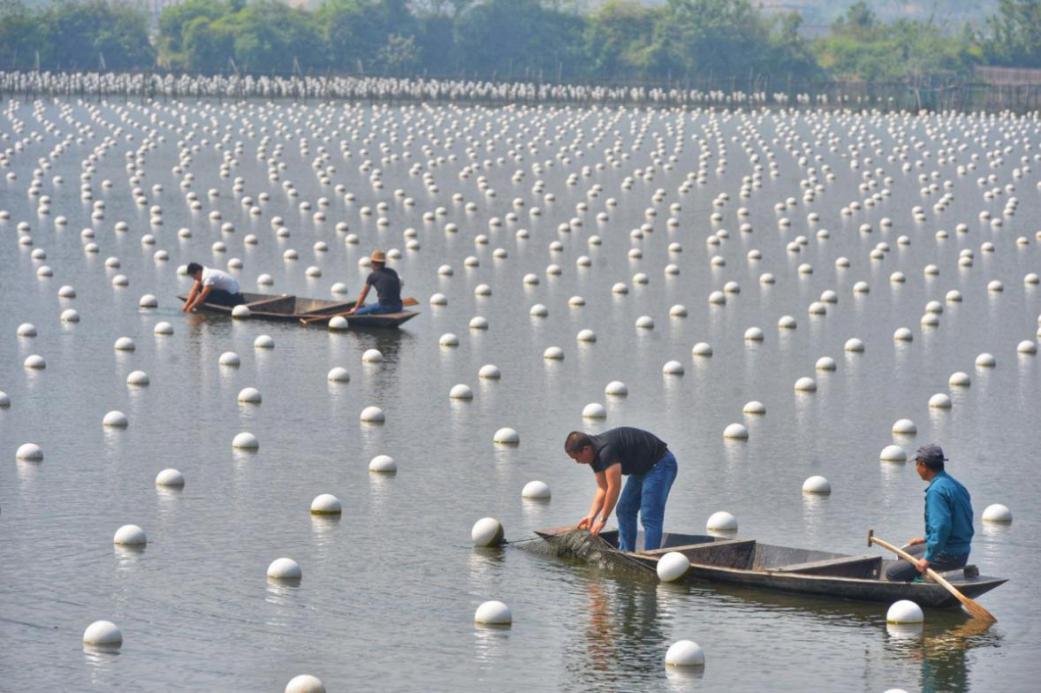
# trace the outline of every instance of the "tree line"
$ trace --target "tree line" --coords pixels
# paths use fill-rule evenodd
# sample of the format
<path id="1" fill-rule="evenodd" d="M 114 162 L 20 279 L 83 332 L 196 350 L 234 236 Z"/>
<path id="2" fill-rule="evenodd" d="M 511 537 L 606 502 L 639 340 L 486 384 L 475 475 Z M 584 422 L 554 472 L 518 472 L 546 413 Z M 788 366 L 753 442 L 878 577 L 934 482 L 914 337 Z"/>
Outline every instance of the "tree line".
<path id="1" fill-rule="evenodd" d="M 1041 68 L 1041 0 L 1000 0 L 995 13 L 980 26 L 943 27 L 932 20 L 881 21 L 866 2 L 857 2 L 820 37 L 806 38 L 798 13 L 766 13 L 750 0 L 673 0 L 648 6 L 635 0 L 610 0 L 587 10 L 584 3 L 557 0 L 325 0 L 314 10 L 297 9 L 277 0 L 190 0 L 163 8 L 156 25 L 138 3 L 103 0 L 55 0 L 39 8 L 18 0 L 0 0 L 0 70 L 155 70 L 209 74 L 339 74 L 610 82 L 731 80 L 746 87 L 771 80 L 807 81 L 850 80 L 900 82 L 965 78 L 977 64 Z"/>

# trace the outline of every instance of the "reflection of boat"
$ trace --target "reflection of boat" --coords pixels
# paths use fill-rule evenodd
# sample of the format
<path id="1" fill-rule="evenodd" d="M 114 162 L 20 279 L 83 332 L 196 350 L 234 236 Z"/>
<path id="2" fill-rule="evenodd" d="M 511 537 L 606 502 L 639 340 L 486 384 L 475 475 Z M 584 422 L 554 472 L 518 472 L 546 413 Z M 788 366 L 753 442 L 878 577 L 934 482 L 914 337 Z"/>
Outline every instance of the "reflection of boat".
<path id="1" fill-rule="evenodd" d="M 404 310 L 394 313 L 359 315 L 343 315 L 354 306 L 354 301 L 345 302 L 299 297 L 284 294 L 276 295 L 243 292 L 245 304 L 250 310 L 250 318 L 283 321 L 298 321 L 305 325 L 310 324 L 327 325 L 331 318 L 342 314 L 351 327 L 382 327 L 395 328 L 416 316 L 417 312 Z M 198 308 L 203 311 L 231 315 L 233 307 L 208 303 L 203 303 Z M 180 300 L 185 301 L 187 296 L 179 296 Z"/>
<path id="2" fill-rule="evenodd" d="M 618 531 L 600 532 L 601 541 L 571 526 L 537 531 L 538 535 L 558 548 L 560 553 L 594 558 L 611 563 L 638 566 L 653 574 L 662 555 L 674 551 L 684 554 L 690 562 L 690 568 L 683 577 L 684 581 L 701 580 L 723 582 L 759 588 L 865 601 L 892 602 L 908 598 L 921 606 L 934 607 L 958 606 L 959 602 L 939 584 L 928 582 L 891 582 L 880 578 L 886 561 L 880 556 L 865 555 L 857 556 L 764 544 L 756 540 L 670 533 L 664 534 L 662 548 L 650 551 L 622 552 L 617 549 Z M 941 574 L 965 595 L 975 598 L 1005 583 L 1007 579 L 981 576 L 973 565 L 964 569 Z"/>

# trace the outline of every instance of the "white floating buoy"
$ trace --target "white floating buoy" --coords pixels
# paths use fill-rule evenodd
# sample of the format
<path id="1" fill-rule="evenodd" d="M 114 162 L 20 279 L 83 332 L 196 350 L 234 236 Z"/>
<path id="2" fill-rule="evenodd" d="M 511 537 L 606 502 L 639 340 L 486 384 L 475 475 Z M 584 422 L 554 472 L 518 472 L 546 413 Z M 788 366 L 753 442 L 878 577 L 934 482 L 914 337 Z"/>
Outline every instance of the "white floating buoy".
<path id="1" fill-rule="evenodd" d="M 469 328 L 473 330 L 487 330 L 489 326 L 488 320 L 481 316 L 474 316 L 469 322 Z"/>
<path id="2" fill-rule="evenodd" d="M 993 504 L 986 507 L 982 515 L 982 519 L 984 522 L 1004 524 L 1010 524 L 1012 521 L 1012 514 L 1009 508 L 1002 504 Z"/>
<path id="3" fill-rule="evenodd" d="M 141 546 L 147 544 L 147 538 L 145 533 L 141 527 L 132 524 L 128 524 L 119 528 L 115 534 L 112 542 L 117 545 L 136 546 Z"/>
<path id="4" fill-rule="evenodd" d="M 103 419 L 103 426 L 109 428 L 126 428 L 128 425 L 128 419 L 124 413 L 114 409 L 106 414 Z"/>
<path id="5" fill-rule="evenodd" d="M 634 325 L 639 329 L 645 329 L 649 330 L 654 328 L 654 322 L 651 316 L 643 315 L 638 317 Z"/>
<path id="6" fill-rule="evenodd" d="M 907 456 L 906 452 L 901 446 L 895 445 L 888 445 L 881 451 L 879 460 L 887 462 L 895 462 L 902 463 L 907 461 Z"/>
<path id="7" fill-rule="evenodd" d="M 360 415 L 360 421 L 364 423 L 375 424 L 381 424 L 385 422 L 385 415 L 382 409 L 377 406 L 370 405 L 363 409 Z"/>
<path id="8" fill-rule="evenodd" d="M 493 442 L 500 445 L 518 445 L 520 441 L 519 434 L 514 429 L 507 427 L 503 427 L 496 431 L 493 437 Z"/>
<path id="9" fill-rule="evenodd" d="M 0 409 L 8 409 L 11 405 L 11 400 L 9 396 L 4 392 L 0 390 Z"/>
<path id="10" fill-rule="evenodd" d="M 339 498 L 332 494 L 324 493 L 315 497 L 310 506 L 310 513 L 316 515 L 339 515 L 342 511 L 342 504 Z"/>
<path id="11" fill-rule="evenodd" d="M 158 323 L 157 323 L 153 329 L 153 333 L 158 336 L 169 336 L 174 333 L 173 326 L 169 322 L 163 321 Z"/>
<path id="12" fill-rule="evenodd" d="M 936 393 L 929 398 L 928 405 L 929 407 L 935 409 L 950 409 L 952 405 L 951 398 L 945 393 Z"/>
<path id="13" fill-rule="evenodd" d="M 606 395 L 620 397 L 624 397 L 628 395 L 628 389 L 624 382 L 618 381 L 612 381 L 607 384 L 604 391 Z"/>
<path id="14" fill-rule="evenodd" d="M 1019 343 L 1017 347 L 1017 352 L 1026 355 L 1032 355 L 1037 353 L 1037 347 L 1034 341 L 1024 340 Z"/>
<path id="15" fill-rule="evenodd" d="M 815 368 L 818 371 L 836 371 L 836 363 L 833 358 L 826 356 L 820 358 L 816 361 Z"/>
<path id="16" fill-rule="evenodd" d="M 497 519 L 490 517 L 484 517 L 475 522 L 471 531 L 471 538 L 474 545 L 481 547 L 488 547 L 501 545 L 504 541 L 504 530 L 502 525 Z"/>
<path id="17" fill-rule="evenodd" d="M 37 329 L 32 323 L 21 323 L 17 329 L 17 337 L 32 338 L 37 336 Z"/>
<path id="18" fill-rule="evenodd" d="M 269 579 L 278 580 L 293 581 L 301 579 L 302 575 L 302 571 L 300 566 L 295 560 L 285 557 L 280 557 L 269 564 L 266 574 Z"/>
<path id="19" fill-rule="evenodd" d="M 723 435 L 725 439 L 746 440 L 748 437 L 748 430 L 743 424 L 737 423 L 732 423 L 725 427 Z"/>
<path id="20" fill-rule="evenodd" d="M 384 358 L 383 354 L 377 349 L 367 349 L 362 356 L 362 361 L 366 363 L 379 363 L 383 362 Z"/>
<path id="21" fill-rule="evenodd" d="M 388 455 L 380 454 L 371 459 L 368 468 L 369 471 L 375 473 L 392 474 L 397 472 L 397 464 L 393 457 Z"/>
<path id="22" fill-rule="evenodd" d="M 497 380 L 501 378 L 501 372 L 499 368 L 493 364 L 486 364 L 480 368 L 478 374 L 481 379 Z"/>
<path id="23" fill-rule="evenodd" d="M 142 387 L 150 385 L 150 379 L 146 372 L 140 370 L 136 370 L 129 373 L 126 380 L 127 386 Z"/>
<path id="24" fill-rule="evenodd" d="M 439 339 L 439 345 L 444 348 L 453 348 L 459 346 L 459 339 L 454 333 L 444 333 Z"/>
<path id="25" fill-rule="evenodd" d="M 342 383 L 349 382 L 350 378 L 348 371 L 342 367 L 334 367 L 327 373 L 327 380 L 331 382 L 337 382 Z"/>
<path id="26" fill-rule="evenodd" d="M 344 331 L 349 329 L 349 321 L 343 316 L 336 315 L 330 319 L 327 326 L 330 331 Z"/>
<path id="27" fill-rule="evenodd" d="M 712 514 L 707 521 L 706 528 L 709 531 L 724 532 L 736 532 L 738 528 L 738 524 L 737 520 L 731 513 L 724 511 L 719 511 Z"/>
<path id="28" fill-rule="evenodd" d="M 135 351 L 136 345 L 133 339 L 124 336 L 117 339 L 114 344 L 114 349 L 118 351 L 125 351 L 130 352 Z"/>
<path id="29" fill-rule="evenodd" d="M 802 376 L 795 382 L 794 389 L 798 392 L 816 392 L 817 388 L 816 382 L 813 378 L 806 376 Z"/>
<path id="30" fill-rule="evenodd" d="M 971 384 L 971 379 L 966 373 L 958 371 L 952 374 L 948 381 L 950 387 L 969 387 Z"/>
<path id="31" fill-rule="evenodd" d="M 46 368 L 46 362 L 42 356 L 34 354 L 27 357 L 23 363 L 24 368 L 32 370 L 42 370 Z"/>
<path id="32" fill-rule="evenodd" d="M 475 613 L 474 619 L 475 623 L 482 625 L 490 625 L 503 626 L 512 624 L 512 616 L 509 607 L 501 601 L 486 601 L 479 606 Z"/>
<path id="33" fill-rule="evenodd" d="M 595 343 L 597 339 L 596 333 L 590 329 L 583 329 L 579 331 L 576 337 L 577 341 L 587 343 Z"/>
<path id="34" fill-rule="evenodd" d="M 551 497 L 551 491 L 549 486 L 545 483 L 538 480 L 527 482 L 522 490 L 522 497 L 526 499 L 535 500 L 549 500 Z"/>
<path id="35" fill-rule="evenodd" d="M 564 360 L 564 352 L 560 347 L 552 346 L 546 349 L 543 354 L 543 358 L 546 360 Z"/>
<path id="36" fill-rule="evenodd" d="M 326 689 L 322 681 L 318 677 L 308 674 L 302 674 L 296 676 L 288 682 L 283 693 L 326 693 Z"/>
<path id="37" fill-rule="evenodd" d="M 448 396 L 452 399 L 469 400 L 473 399 L 473 393 L 471 388 L 465 384 L 457 384 L 452 387 Z"/>
<path id="38" fill-rule="evenodd" d="M 258 389 L 251 387 L 246 387 L 241 390 L 237 396 L 237 400 L 239 403 L 252 404 L 260 404 L 262 401 L 262 396 Z"/>
<path id="39" fill-rule="evenodd" d="M 168 468 L 159 472 L 155 479 L 155 485 L 161 487 L 182 488 L 185 484 L 185 480 L 183 475 L 179 470 L 172 468 Z"/>
<path id="40" fill-rule="evenodd" d="M 692 348 L 692 355 L 695 357 L 710 357 L 713 355 L 713 351 L 710 345 L 704 342 L 698 342 Z"/>
<path id="41" fill-rule="evenodd" d="M 40 462 L 44 459 L 43 452 L 39 445 L 32 443 L 27 443 L 20 445 L 16 452 L 16 459 L 26 461 Z"/>
<path id="42" fill-rule="evenodd" d="M 977 356 L 975 363 L 976 367 L 981 368 L 992 368 L 996 366 L 996 359 L 991 353 L 982 353 Z"/>
<path id="43" fill-rule="evenodd" d="M 831 486 L 827 479 L 822 476 L 816 475 L 810 477 L 805 480 L 802 486 L 802 492 L 807 494 L 824 495 L 830 495 L 831 491 Z"/>
<path id="44" fill-rule="evenodd" d="M 659 578 L 662 582 L 673 582 L 682 578 L 690 568 L 690 560 L 683 553 L 673 551 L 665 554 L 658 561 L 656 567 L 656 571 Z"/>
<path id="45" fill-rule="evenodd" d="M 917 428 L 914 422 L 906 418 L 895 421 L 892 427 L 892 433 L 899 435 L 916 435 L 917 431 Z"/>
<path id="46" fill-rule="evenodd" d="M 904 327 L 899 327 L 894 333 L 893 337 L 894 341 L 901 341 L 906 342 L 913 341 L 913 335 L 912 331 L 908 328 Z"/>
<path id="47" fill-rule="evenodd" d="M 664 375 L 683 376 L 685 371 L 682 364 L 678 361 L 674 360 L 670 360 L 663 365 L 662 371 Z"/>
<path id="48" fill-rule="evenodd" d="M 106 649 L 117 649 L 122 646 L 123 639 L 120 629 L 112 622 L 105 620 L 99 620 L 90 624 L 85 630 L 83 634 L 82 641 L 85 645 L 93 647 L 98 647 Z"/>
<path id="49" fill-rule="evenodd" d="M 72 308 L 70 308 L 63 311 L 60 316 L 60 321 L 64 323 L 77 323 L 80 321 L 80 317 L 79 312 Z"/>
<path id="50" fill-rule="evenodd" d="M 435 306 L 442 306 L 447 305 L 447 299 L 443 293 L 434 293 L 429 299 L 430 305 Z"/>
<path id="51" fill-rule="evenodd" d="M 149 309 L 158 307 L 158 299 L 154 295 L 150 294 L 146 294 L 141 296 L 138 304 L 140 308 Z"/>
<path id="52" fill-rule="evenodd" d="M 582 411 L 582 417 L 588 419 L 602 419 L 606 418 L 607 414 L 605 407 L 598 403 L 595 402 L 585 405 Z"/>
<path id="53" fill-rule="evenodd" d="M 259 448 L 259 441 L 252 433 L 246 432 L 241 432 L 235 436 L 232 443 L 233 448 L 248 450 L 255 450 Z"/>
<path id="54" fill-rule="evenodd" d="M 703 650 L 698 644 L 690 640 L 681 640 L 674 643 L 668 648 L 665 659 L 666 666 L 685 668 L 690 668 L 703 667 L 705 663 L 705 658 Z"/>
<path id="55" fill-rule="evenodd" d="M 241 363 L 240 357 L 234 352 L 229 351 L 221 354 L 219 358 L 219 365 L 229 367 L 239 367 Z"/>
<path id="56" fill-rule="evenodd" d="M 259 335 L 254 340 L 254 349 L 273 349 L 275 345 L 273 338 L 268 335 Z"/>
<path id="57" fill-rule="evenodd" d="M 892 604 L 887 611 L 886 619 L 887 623 L 902 624 L 915 624 L 924 622 L 924 614 L 920 606 L 914 602 L 909 600 L 901 600 Z"/>
<path id="58" fill-rule="evenodd" d="M 251 317 L 251 311 L 249 307 L 243 304 L 234 306 L 232 310 L 232 317 L 236 319 L 247 319 Z"/>
<path id="59" fill-rule="evenodd" d="M 743 408 L 743 413 L 749 415 L 764 415 L 766 411 L 765 405 L 761 402 L 752 400 L 746 403 Z"/>
<path id="60" fill-rule="evenodd" d="M 851 338 L 845 342 L 844 351 L 858 353 L 863 352 L 865 348 L 863 341 L 858 338 Z"/>
<path id="61" fill-rule="evenodd" d="M 760 342 L 764 340 L 764 334 L 762 329 L 757 327 L 750 327 L 745 331 L 744 336 L 745 341 Z"/>

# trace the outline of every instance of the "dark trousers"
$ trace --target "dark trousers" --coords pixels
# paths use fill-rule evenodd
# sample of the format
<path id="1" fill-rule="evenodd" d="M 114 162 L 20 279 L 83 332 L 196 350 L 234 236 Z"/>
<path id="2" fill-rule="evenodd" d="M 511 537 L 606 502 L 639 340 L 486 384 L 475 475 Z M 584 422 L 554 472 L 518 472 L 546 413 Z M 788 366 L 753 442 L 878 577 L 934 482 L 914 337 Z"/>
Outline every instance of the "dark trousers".
<path id="1" fill-rule="evenodd" d="M 237 293 L 233 294 L 227 291 L 219 289 L 211 289 L 203 302 L 216 305 L 232 307 L 245 303 L 245 299 L 241 293 Z"/>
<path id="2" fill-rule="evenodd" d="M 899 582 L 909 582 L 922 575 L 915 566 L 903 559 L 889 565 L 885 571 L 885 580 Z M 941 554 L 930 560 L 929 567 L 939 572 L 962 568 L 967 564 L 968 554 L 960 556 L 953 556 Z M 920 544 L 905 550 L 917 559 L 924 554 L 926 544 Z"/>

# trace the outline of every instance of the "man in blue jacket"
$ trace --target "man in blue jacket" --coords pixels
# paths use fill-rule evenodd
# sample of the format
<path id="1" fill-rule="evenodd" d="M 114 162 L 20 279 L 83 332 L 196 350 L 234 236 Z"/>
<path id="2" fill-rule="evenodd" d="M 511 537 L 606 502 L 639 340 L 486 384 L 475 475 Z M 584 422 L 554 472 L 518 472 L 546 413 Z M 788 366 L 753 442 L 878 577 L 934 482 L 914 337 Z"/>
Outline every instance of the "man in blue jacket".
<path id="1" fill-rule="evenodd" d="M 901 560 L 890 565 L 886 571 L 886 578 L 891 581 L 910 581 L 922 574 L 929 568 L 940 572 L 964 567 L 968 560 L 973 532 L 973 514 L 970 495 L 964 487 L 944 470 L 945 457 L 941 448 L 933 443 L 918 448 L 915 459 L 916 470 L 923 481 L 930 482 L 925 491 L 925 536 L 910 539 L 908 552 L 914 556 L 921 556 L 914 564 Z"/>

